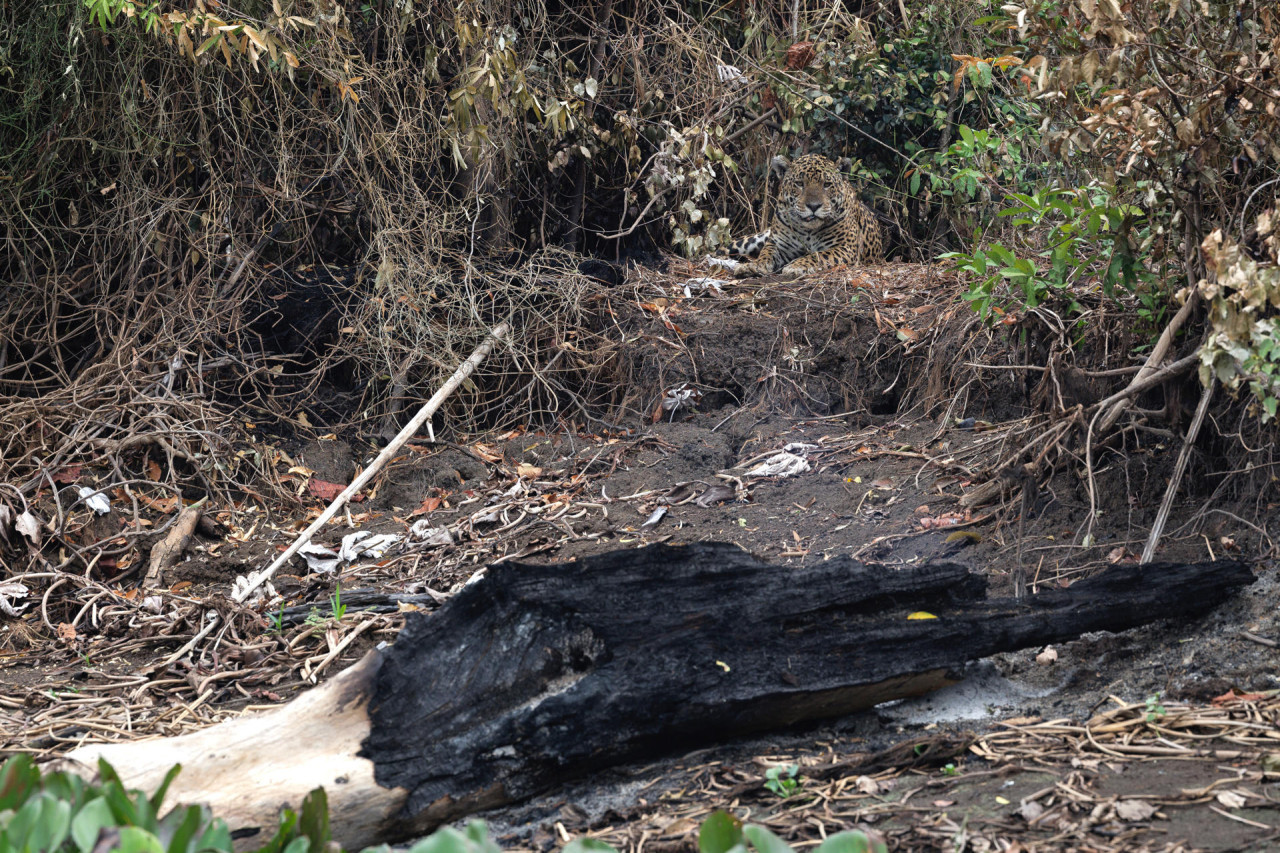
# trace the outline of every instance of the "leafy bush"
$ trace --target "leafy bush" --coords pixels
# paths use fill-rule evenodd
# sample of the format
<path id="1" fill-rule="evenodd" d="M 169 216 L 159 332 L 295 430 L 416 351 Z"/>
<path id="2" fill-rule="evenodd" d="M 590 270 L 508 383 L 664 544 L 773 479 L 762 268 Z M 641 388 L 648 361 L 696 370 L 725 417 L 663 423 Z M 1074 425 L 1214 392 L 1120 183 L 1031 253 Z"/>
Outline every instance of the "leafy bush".
<path id="1" fill-rule="evenodd" d="M 155 794 L 126 790 L 118 775 L 105 761 L 99 762 L 99 781 L 89 782 L 74 774 L 58 771 L 42 775 L 28 755 L 17 755 L 0 765 L 0 853 L 88 853 L 102 849 L 127 853 L 233 853 L 233 840 L 225 823 L 200 806 L 177 807 L 160 817 L 162 800 L 181 767 L 174 765 Z M 283 810 L 276 835 L 254 853 L 341 853 L 331 842 L 327 801 L 323 788 L 317 788 L 305 798 L 300 811 Z M 699 853 L 788 853 L 793 853 L 789 845 L 763 827 L 746 825 L 725 812 L 714 812 L 702 825 L 699 837 Z M 414 844 L 408 853 L 501 853 L 483 821 L 473 821 L 462 830 L 446 826 Z M 888 848 L 859 831 L 847 831 L 828 837 L 813 853 L 886 853 Z M 564 848 L 564 853 L 618 853 L 612 846 L 592 838 L 575 840 Z M 367 848 L 363 853 L 387 853 L 388 847 Z"/>
<path id="2" fill-rule="evenodd" d="M 708 817 L 701 827 L 699 835 L 699 853 L 747 853 L 752 850 L 762 853 L 792 853 L 792 848 L 776 835 L 763 827 L 756 825 L 743 825 L 740 820 L 722 811 L 717 811 Z M 814 853 L 887 853 L 887 847 L 883 842 L 873 839 L 861 831 L 851 830 L 837 833 L 828 837 L 814 849 Z"/>
<path id="3" fill-rule="evenodd" d="M 1031 193 L 1012 193 L 1009 197 L 1017 203 L 1001 210 L 999 216 L 1011 218 L 1013 227 L 1028 227 L 1032 234 L 1044 237 L 1045 246 L 1032 257 L 1022 256 L 999 242 L 988 241 L 985 249 L 976 246 L 971 252 L 953 252 L 942 255 L 974 279 L 965 298 L 982 317 L 1009 312 L 1014 307 L 996 289 L 1002 279 L 1014 288 L 1014 302 L 1028 309 L 1038 306 L 1057 291 L 1067 298 L 1073 311 L 1079 308 L 1074 296 L 1082 285 L 1097 286 L 1107 297 L 1115 297 L 1117 284 L 1132 294 L 1143 284 L 1149 293 L 1161 289 L 1161 278 L 1148 268 L 1147 261 L 1132 244 L 1134 236 L 1150 236 L 1139 232 L 1139 226 L 1145 224 L 1146 214 L 1136 206 L 1116 202 L 1110 190 L 1096 186 L 1079 188 L 1047 188 Z"/>
<path id="4" fill-rule="evenodd" d="M 225 822 L 210 815 L 207 809 L 196 805 L 173 808 L 161 817 L 161 805 L 169 786 L 182 767 L 174 765 L 155 794 L 126 790 L 117 773 L 105 762 L 99 762 L 99 781 L 89 782 L 74 774 L 60 771 L 41 774 L 28 755 L 17 755 L 0 766 L 0 853 L 87 853 L 105 849 L 127 853 L 231 853 L 234 843 Z M 329 837 L 327 801 L 322 788 L 314 790 L 304 801 L 299 813 L 284 809 L 277 833 L 257 853 L 320 853 Z"/>

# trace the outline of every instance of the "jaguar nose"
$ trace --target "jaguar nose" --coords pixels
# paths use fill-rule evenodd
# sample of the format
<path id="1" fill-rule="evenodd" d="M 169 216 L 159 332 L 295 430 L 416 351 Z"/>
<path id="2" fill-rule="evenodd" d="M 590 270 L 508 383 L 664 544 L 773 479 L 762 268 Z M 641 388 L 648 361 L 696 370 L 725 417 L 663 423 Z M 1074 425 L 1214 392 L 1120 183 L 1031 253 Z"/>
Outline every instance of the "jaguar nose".
<path id="1" fill-rule="evenodd" d="M 816 214 L 821 208 L 823 204 L 819 199 L 818 201 L 810 201 L 806 202 L 806 205 L 811 212 Z"/>

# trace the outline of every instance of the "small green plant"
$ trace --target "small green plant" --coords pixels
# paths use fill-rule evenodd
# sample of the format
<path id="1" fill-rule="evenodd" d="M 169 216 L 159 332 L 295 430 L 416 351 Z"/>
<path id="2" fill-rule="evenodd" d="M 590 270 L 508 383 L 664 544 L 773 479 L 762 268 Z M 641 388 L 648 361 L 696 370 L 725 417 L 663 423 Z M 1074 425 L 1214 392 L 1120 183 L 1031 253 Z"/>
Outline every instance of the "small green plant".
<path id="1" fill-rule="evenodd" d="M 942 766 L 941 771 L 945 776 L 954 777 L 961 775 L 961 772 L 954 763 L 948 763 Z"/>
<path id="2" fill-rule="evenodd" d="M 340 583 L 329 598 L 330 612 L 327 616 L 321 614 L 318 607 L 312 607 L 305 620 L 305 624 L 312 626 L 321 626 L 331 621 L 341 621 L 347 609 L 347 605 L 343 604 L 341 600 L 341 588 Z"/>
<path id="3" fill-rule="evenodd" d="M 1145 720 L 1149 723 L 1155 722 L 1165 717 L 1167 712 L 1161 702 L 1161 695 L 1157 692 L 1148 696 L 1145 703 L 1146 707 Z"/>
<path id="4" fill-rule="evenodd" d="M 765 828 L 757 825 L 743 825 L 740 820 L 722 811 L 716 811 L 705 820 L 700 829 L 698 843 L 699 853 L 745 853 L 750 849 L 763 853 L 792 853 L 791 846 Z M 887 853 L 887 846 L 881 841 L 872 838 L 865 833 L 851 830 L 829 835 L 812 853 Z"/>
<path id="5" fill-rule="evenodd" d="M 282 634 L 284 629 L 284 605 L 282 600 L 278 610 L 275 614 L 269 614 L 270 625 L 268 629 L 269 633 L 277 635 Z"/>
<path id="6" fill-rule="evenodd" d="M 28 755 L 15 756 L 0 764 L 0 853 L 89 853 L 106 850 L 116 853 L 234 853 L 233 839 L 224 821 L 211 816 L 204 806 L 180 806 L 161 816 L 162 800 L 182 767 L 175 764 L 153 795 L 125 788 L 115 770 L 103 760 L 99 764 L 99 779 L 91 783 L 69 772 L 58 771 L 42 774 Z M 283 809 L 275 835 L 252 853 L 341 853 L 341 848 L 332 843 L 326 794 L 321 787 L 306 795 L 299 810 Z M 724 812 L 715 812 L 700 826 L 699 853 L 750 853 L 793 853 L 792 848 L 765 828 L 746 824 Z M 462 830 L 447 826 L 414 844 L 408 853 L 501 853 L 483 821 L 472 821 Z M 858 831 L 846 831 L 828 837 L 813 853 L 887 853 L 886 844 Z M 618 853 L 611 845 L 585 837 L 567 844 L 562 853 Z M 386 853 L 386 846 L 366 848 L 362 853 Z"/>
<path id="7" fill-rule="evenodd" d="M 341 620 L 346 612 L 347 606 L 341 603 L 341 586 L 339 582 L 334 592 L 330 597 L 331 613 L 332 618 L 337 621 Z"/>
<path id="8" fill-rule="evenodd" d="M 769 767 L 765 774 L 765 787 L 780 797 L 788 798 L 799 790 L 802 781 L 798 775 L 799 769 L 797 764 L 792 765 Z"/>
<path id="9" fill-rule="evenodd" d="M 141 4 L 128 0 L 84 0 L 84 5 L 89 11 L 90 20 L 103 30 L 108 30 L 122 13 L 126 18 L 136 19 L 148 33 L 157 31 L 162 23 L 158 2 Z"/>

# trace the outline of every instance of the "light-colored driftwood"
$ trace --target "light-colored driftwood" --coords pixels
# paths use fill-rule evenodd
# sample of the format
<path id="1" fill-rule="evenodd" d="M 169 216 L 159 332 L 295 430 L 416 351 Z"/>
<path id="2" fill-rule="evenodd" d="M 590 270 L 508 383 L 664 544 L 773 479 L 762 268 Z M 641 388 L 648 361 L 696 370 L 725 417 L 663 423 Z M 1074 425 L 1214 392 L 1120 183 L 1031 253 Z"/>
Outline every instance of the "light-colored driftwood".
<path id="1" fill-rule="evenodd" d="M 260 832 L 238 839 L 237 849 L 257 848 L 275 832 L 281 807 L 298 808 L 306 795 L 316 787 L 325 787 L 332 813 L 342 817 L 333 823 L 334 839 L 347 849 L 359 849 L 380 839 L 404 803 L 405 790 L 385 789 L 375 783 L 373 763 L 357 754 L 371 727 L 367 707 L 382 654 L 375 649 L 357 664 L 279 709 L 234 719 L 194 733 L 148 741 L 81 746 L 67 756 L 78 772 L 93 773 L 100 757 L 112 764 L 127 786 L 153 792 L 174 763 L 184 767 L 169 790 L 165 803 L 205 803 L 234 830 L 260 828 Z"/>

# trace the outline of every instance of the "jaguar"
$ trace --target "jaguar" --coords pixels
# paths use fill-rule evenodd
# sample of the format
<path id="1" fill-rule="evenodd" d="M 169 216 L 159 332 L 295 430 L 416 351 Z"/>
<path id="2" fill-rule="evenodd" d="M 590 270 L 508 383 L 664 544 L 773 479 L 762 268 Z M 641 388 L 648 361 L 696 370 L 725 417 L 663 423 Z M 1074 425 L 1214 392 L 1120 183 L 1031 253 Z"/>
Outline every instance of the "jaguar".
<path id="1" fill-rule="evenodd" d="M 738 265 L 733 274 L 740 278 L 766 275 L 780 271 L 788 273 L 813 273 L 839 265 L 881 261 L 883 257 L 883 243 L 879 224 L 873 212 L 859 199 L 855 190 L 832 161 L 822 155 L 810 154 L 798 158 L 789 165 L 781 182 L 775 211 L 769 230 L 735 241 L 730 247 L 730 254 L 755 260 Z"/>

